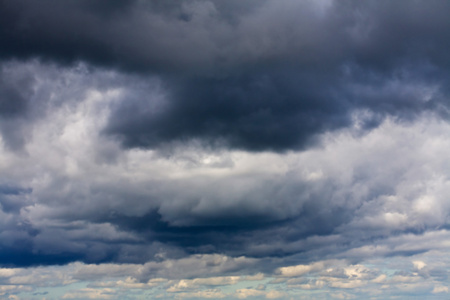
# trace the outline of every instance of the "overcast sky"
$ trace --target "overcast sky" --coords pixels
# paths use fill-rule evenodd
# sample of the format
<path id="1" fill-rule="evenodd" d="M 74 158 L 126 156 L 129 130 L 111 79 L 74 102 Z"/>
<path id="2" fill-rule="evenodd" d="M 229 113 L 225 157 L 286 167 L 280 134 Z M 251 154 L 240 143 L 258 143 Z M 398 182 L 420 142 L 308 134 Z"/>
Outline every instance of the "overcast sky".
<path id="1" fill-rule="evenodd" d="M 204 299 L 445 299 L 449 298 L 450 242 L 450 1 L 440 0 L 356 1 L 310 0 L 153 0 L 0 0 L 0 297 L 7 299 Z"/>

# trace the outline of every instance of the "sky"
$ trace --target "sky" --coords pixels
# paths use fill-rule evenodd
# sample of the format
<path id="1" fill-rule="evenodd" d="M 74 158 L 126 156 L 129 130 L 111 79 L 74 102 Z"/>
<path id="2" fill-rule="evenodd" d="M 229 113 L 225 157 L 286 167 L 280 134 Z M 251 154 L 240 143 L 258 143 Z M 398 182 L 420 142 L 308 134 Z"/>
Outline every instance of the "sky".
<path id="1" fill-rule="evenodd" d="M 418 299 L 448 299 L 450 286 L 450 93 L 450 1 L 440 0 L 356 1 L 318 0 L 153 0 L 0 0 L 0 298 L 5 299 Z"/>

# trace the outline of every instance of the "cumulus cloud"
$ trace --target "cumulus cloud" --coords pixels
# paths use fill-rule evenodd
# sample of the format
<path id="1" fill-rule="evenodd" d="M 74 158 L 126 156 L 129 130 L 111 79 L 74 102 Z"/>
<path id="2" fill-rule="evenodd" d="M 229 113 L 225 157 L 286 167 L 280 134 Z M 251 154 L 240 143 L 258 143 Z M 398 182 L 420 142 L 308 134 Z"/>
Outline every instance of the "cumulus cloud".
<path id="1" fill-rule="evenodd" d="M 65 286 L 59 298 L 121 298 L 125 289 L 150 297 L 185 298 L 280 298 L 308 296 L 320 298 L 332 289 L 331 298 L 378 297 L 381 290 L 391 295 L 440 295 L 448 292 L 448 273 L 433 257 L 443 258 L 448 246 L 450 207 L 447 200 L 450 188 L 448 101 L 449 89 L 448 3 L 443 1 L 235 1 L 65 1 L 0 0 L 0 101 L 0 266 L 1 296 L 13 298 L 24 293 L 33 299 L 45 294 L 47 286 Z M 402 262 L 385 264 L 394 256 Z"/>
<path id="2" fill-rule="evenodd" d="M 78 299 L 101 298 L 131 298 L 146 297 L 167 299 L 212 298 L 237 299 L 250 299 L 255 297 L 259 299 L 321 299 L 328 296 L 349 298 L 360 298 L 365 295 L 377 299 L 396 297 L 400 295 L 407 297 L 427 296 L 432 299 L 438 299 L 448 292 L 448 248 L 443 251 L 435 251 L 410 257 L 380 258 L 369 258 L 358 264 L 353 264 L 346 260 L 329 260 L 312 262 L 306 265 L 301 265 L 303 269 L 309 267 L 309 273 L 302 272 L 283 274 L 277 270 L 260 275 L 244 276 L 212 276 L 200 271 L 195 274 L 207 277 L 185 278 L 185 269 L 180 269 L 188 259 L 198 263 L 207 258 L 195 256 L 172 261 L 160 269 L 155 268 L 152 263 L 140 264 L 91 264 L 73 263 L 65 266 L 4 269 L 0 269 L 0 277 L 3 296 L 7 297 L 19 293 L 25 297 L 36 299 L 54 289 L 59 292 L 60 298 Z M 141 276 L 145 269 L 152 270 L 154 278 L 146 279 Z M 420 261 L 427 266 L 417 272 L 417 261 Z M 299 269 L 299 264 L 280 268 L 281 269 Z"/>
<path id="3" fill-rule="evenodd" d="M 310 255 L 334 255 L 341 252 L 363 255 L 368 247 L 377 253 L 397 253 L 429 250 L 428 244 L 420 244 L 412 249 L 399 250 L 406 244 L 389 248 L 385 241 L 404 241 L 408 235 L 423 234 L 420 238 L 446 232 L 449 209 L 445 201 L 448 188 L 446 154 L 449 124 L 434 113 L 423 114 L 414 122 L 404 122 L 388 117 L 377 127 L 363 135 L 356 120 L 350 128 L 321 135 L 317 146 L 306 151 L 285 153 L 265 152 L 256 153 L 207 147 L 194 141 L 173 146 L 170 150 L 122 149 L 121 141 L 101 134 L 115 105 L 145 91 L 158 102 L 162 98 L 158 77 L 145 81 L 134 75 L 124 75 L 110 71 L 90 71 L 82 65 L 70 69 L 35 62 L 21 63 L 14 62 L 7 66 L 17 70 L 24 68 L 42 73 L 44 77 L 33 85 L 36 101 L 52 101 L 29 122 L 32 126 L 22 152 L 13 152 L 5 143 L 3 148 L 4 186 L 1 199 L 6 229 L 10 225 L 11 235 L 4 233 L 11 255 L 4 258 L 4 262 L 28 264 L 34 261 L 49 262 L 79 260 L 90 262 L 102 261 L 143 262 L 161 257 L 177 257 L 188 254 L 220 252 L 229 255 L 262 257 L 278 254 L 289 255 L 301 252 Z M 365 117 L 367 110 L 353 112 L 352 119 L 358 120 Z M 69 80 L 73 83 L 70 89 L 51 89 Z M 375 246 L 367 241 L 375 238 L 380 240 Z M 17 249 L 22 257 L 13 258 Z M 30 261 L 23 258 L 28 252 Z M 50 100 L 43 96 L 51 93 Z M 20 249 L 13 245 L 20 242 Z"/>

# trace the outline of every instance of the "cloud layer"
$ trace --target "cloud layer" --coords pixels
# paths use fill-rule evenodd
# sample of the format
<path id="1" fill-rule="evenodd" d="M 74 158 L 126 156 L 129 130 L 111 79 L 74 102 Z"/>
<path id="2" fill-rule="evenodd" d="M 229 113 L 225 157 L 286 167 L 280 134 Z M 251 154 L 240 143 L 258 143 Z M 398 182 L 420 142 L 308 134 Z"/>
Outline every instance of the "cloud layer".
<path id="1" fill-rule="evenodd" d="M 56 286 L 71 286 L 72 290 L 54 296 L 69 298 L 118 298 L 116 287 L 164 292 L 164 297 L 197 298 L 298 298 L 297 290 L 315 290 L 308 296 L 322 299 L 327 289 L 341 289 L 336 297 L 376 296 L 375 290 L 384 286 L 391 296 L 448 294 L 447 272 L 435 266 L 436 257 L 444 257 L 448 250 L 450 171 L 446 150 L 450 147 L 448 115 L 449 62 L 447 1 L 364 1 L 202 1 L 67 1 L 63 4 L 57 1 L 0 0 L 0 91 L 0 262 L 5 279 L 0 288 L 1 295 L 40 298 L 39 283 L 25 281 L 23 271 L 30 267 L 36 278 L 54 278 Z M 120 273 L 116 282 L 101 283 L 110 268 Z M 391 257 L 397 257 L 405 264 L 385 266 Z M 93 274 L 79 279 L 85 269 Z M 64 278 L 58 267 L 71 274 Z"/>
<path id="2" fill-rule="evenodd" d="M 445 43 L 446 30 L 449 26 L 445 12 L 448 8 L 446 2 L 389 2 L 285 1 L 281 5 L 273 2 L 249 2 L 245 4 L 202 1 L 188 1 L 180 3 L 154 1 L 150 4 L 141 1 L 113 2 L 99 1 L 94 4 L 87 1 L 69 1 L 65 5 L 50 0 L 39 3 L 21 1 L 2 1 L 3 21 L 2 44 L 7 45 L 0 53 L 5 58 L 40 58 L 65 64 L 83 60 L 94 65 L 124 70 L 161 75 L 165 104 L 155 112 L 153 100 L 144 94 L 118 105 L 111 115 L 104 132 L 120 137 L 125 147 L 155 148 L 172 142 L 198 139 L 210 144 L 251 151 L 303 149 L 313 142 L 317 134 L 351 125 L 351 115 L 355 109 L 367 109 L 376 114 L 364 122 L 365 127 L 373 128 L 386 114 L 408 119 L 424 110 L 436 110 L 446 115 L 448 107 L 444 94 L 448 81 L 448 52 Z M 5 106 L 5 111 L 14 110 Z"/>

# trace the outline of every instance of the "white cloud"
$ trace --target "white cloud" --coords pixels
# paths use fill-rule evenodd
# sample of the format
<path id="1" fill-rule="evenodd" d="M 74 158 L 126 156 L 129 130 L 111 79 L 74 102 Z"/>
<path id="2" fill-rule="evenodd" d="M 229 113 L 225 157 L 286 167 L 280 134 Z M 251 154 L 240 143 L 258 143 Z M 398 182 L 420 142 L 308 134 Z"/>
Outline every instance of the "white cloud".
<path id="1" fill-rule="evenodd" d="M 269 291 L 263 291 L 255 289 L 238 289 L 233 295 L 233 297 L 235 297 L 239 299 L 245 299 L 249 297 L 264 297 L 268 299 L 276 299 L 288 296 L 285 292 L 273 290 Z"/>
<path id="2" fill-rule="evenodd" d="M 445 286 L 435 286 L 433 289 L 432 293 L 436 294 L 437 293 L 449 293 L 449 288 Z"/>
<path id="3" fill-rule="evenodd" d="M 312 271 L 318 271 L 324 268 L 324 264 L 322 262 L 318 262 L 310 265 L 301 265 L 285 267 L 282 267 L 277 270 L 277 273 L 284 277 L 295 277 L 304 275 Z"/>
<path id="4" fill-rule="evenodd" d="M 79 298 L 88 299 L 112 299 L 116 298 L 116 291 L 112 289 L 106 288 L 100 289 L 86 288 L 82 288 L 84 289 L 77 290 L 70 292 L 64 294 L 62 298 L 65 299 L 81 299 Z"/>
<path id="5" fill-rule="evenodd" d="M 176 294 L 175 298 L 198 298 L 217 299 L 226 297 L 226 296 L 222 291 L 215 289 L 209 289 L 209 290 L 190 292 L 185 292 Z"/>
<path id="6" fill-rule="evenodd" d="M 426 267 L 426 263 L 422 261 L 413 261 L 413 264 L 416 269 L 419 270 L 424 269 L 422 268 Z"/>

